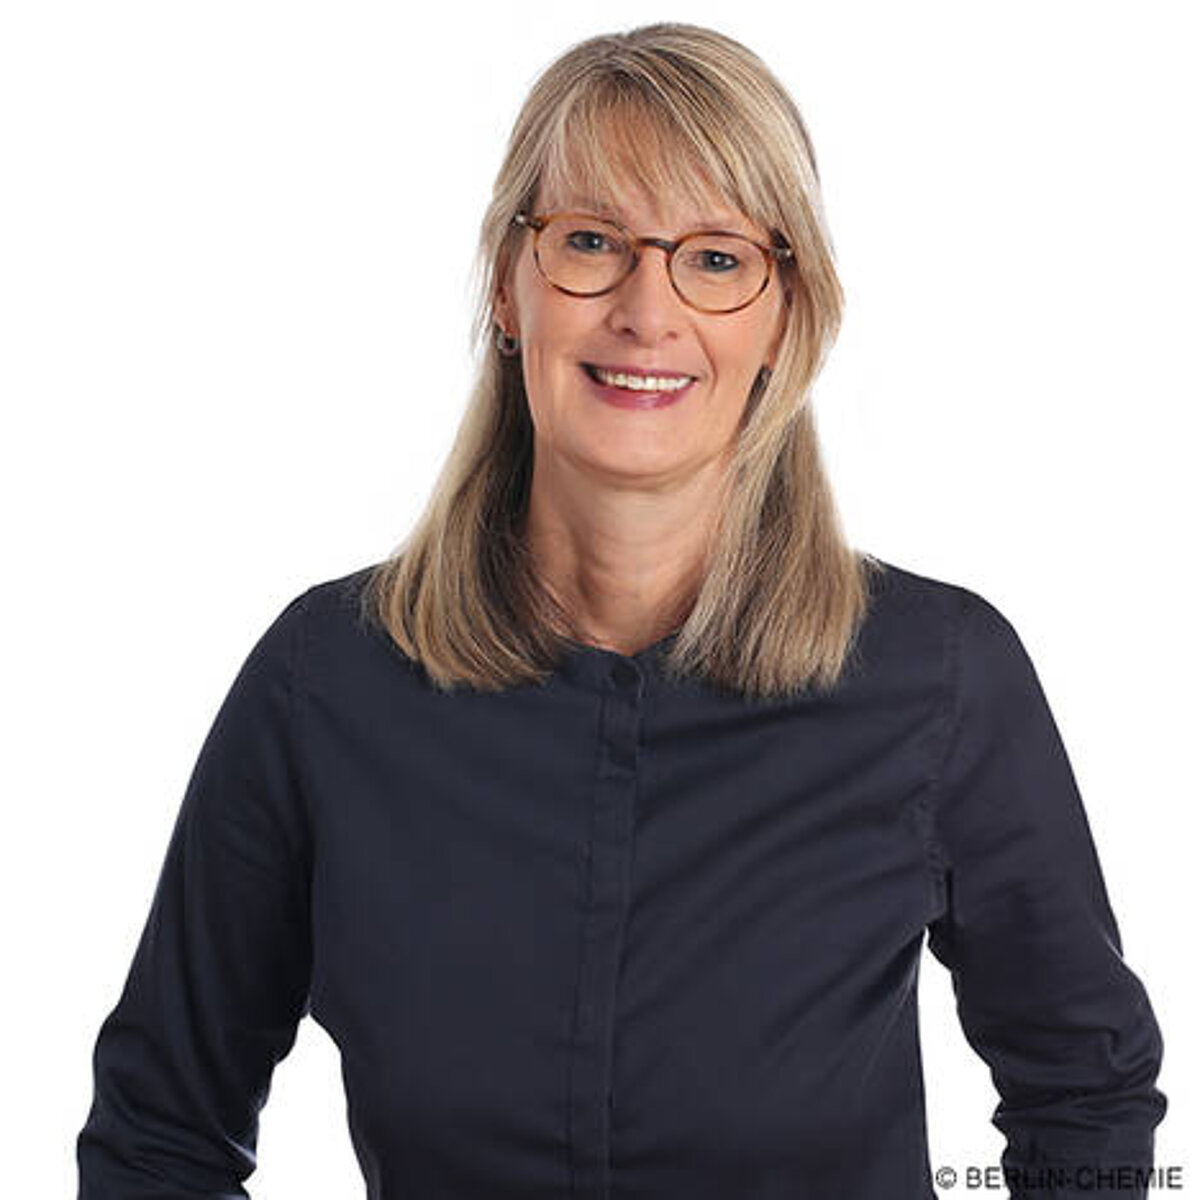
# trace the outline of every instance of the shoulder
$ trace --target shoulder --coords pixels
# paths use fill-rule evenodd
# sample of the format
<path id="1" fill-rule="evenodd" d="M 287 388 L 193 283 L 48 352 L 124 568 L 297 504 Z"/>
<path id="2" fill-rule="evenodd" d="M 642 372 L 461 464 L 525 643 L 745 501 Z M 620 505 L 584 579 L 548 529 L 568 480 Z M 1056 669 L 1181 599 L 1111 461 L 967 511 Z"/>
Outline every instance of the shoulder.
<path id="1" fill-rule="evenodd" d="M 1007 625 L 1007 619 L 992 601 L 964 583 L 919 572 L 873 555 L 867 555 L 873 568 L 869 575 L 870 601 L 870 619 L 889 628 L 903 626 L 910 634 L 925 630 L 953 640 L 959 637 L 964 622 L 971 619 Z"/>
<path id="2" fill-rule="evenodd" d="M 932 622 L 943 627 L 951 638 L 961 640 L 964 633 L 978 630 L 993 637 L 1014 634 L 1012 623 L 995 601 L 964 583 L 917 572 L 872 555 L 868 556 L 879 568 L 873 573 L 871 586 L 873 609 L 882 619 Z"/>
<path id="3" fill-rule="evenodd" d="M 307 585 L 288 600 L 277 618 L 278 622 L 302 625 L 309 627 L 359 622 L 365 588 L 372 574 L 381 564 L 376 562 L 358 568 L 345 574 L 318 580 Z"/>
<path id="4" fill-rule="evenodd" d="M 902 673 L 903 677 L 935 688 L 947 699 L 988 679 L 1013 678 L 1028 670 L 1027 656 L 1012 622 L 996 602 L 968 584 L 923 573 L 870 555 L 875 567 L 870 576 L 870 608 L 860 636 L 864 655 L 879 669 L 890 676 L 889 667 Z"/>
<path id="5" fill-rule="evenodd" d="M 313 582 L 292 601 L 304 607 L 310 621 L 335 621 L 358 615 L 366 586 L 371 576 L 382 564 L 377 561 L 355 569 L 347 573 Z"/>
<path id="6" fill-rule="evenodd" d="M 367 586 L 373 574 L 384 563 L 375 561 L 341 574 L 312 582 L 289 601 L 284 613 L 294 622 L 299 651 L 300 672 L 310 684 L 324 679 L 353 681 L 355 677 L 366 678 L 379 671 L 394 675 L 398 664 L 408 673 L 413 667 L 378 621 L 373 619 L 367 604 Z"/>
<path id="7" fill-rule="evenodd" d="M 881 609 L 891 613 L 932 616 L 936 618 L 953 618 L 959 615 L 965 607 L 976 601 L 987 603 L 979 593 L 961 583 L 919 572 L 875 555 L 865 555 L 875 568 L 871 575 L 871 589 L 873 598 L 877 598 Z"/>

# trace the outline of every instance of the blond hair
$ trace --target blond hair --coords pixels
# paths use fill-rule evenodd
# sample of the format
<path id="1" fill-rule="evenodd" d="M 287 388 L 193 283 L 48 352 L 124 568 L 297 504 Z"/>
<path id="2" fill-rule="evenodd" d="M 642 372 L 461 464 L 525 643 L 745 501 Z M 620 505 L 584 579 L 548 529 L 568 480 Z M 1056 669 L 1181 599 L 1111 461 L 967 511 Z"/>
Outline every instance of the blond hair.
<path id="1" fill-rule="evenodd" d="M 822 206 L 816 160 L 806 127 L 792 99 L 761 60 L 741 44 L 710 29 L 666 21 L 589 39 L 571 47 L 538 77 L 516 120 L 482 225 L 476 263 L 477 302 L 471 336 L 480 365 L 465 415 L 427 506 L 407 539 L 369 572 L 362 610 L 444 691 L 462 685 L 485 692 L 546 680 L 570 641 L 584 641 L 537 574 L 522 533 L 533 466 L 533 432 L 519 359 L 501 356 L 494 340 L 496 289 L 507 277 L 524 231 L 511 220 L 518 211 L 530 211 L 539 192 L 565 184 L 598 199 L 610 195 L 618 173 L 649 193 L 705 198 L 714 191 L 796 252 L 780 270 L 788 300 L 786 325 L 773 370 L 762 369 L 752 387 L 724 484 L 726 491 L 697 593 L 663 663 L 671 679 L 688 676 L 765 701 L 811 688 L 831 689 L 846 668 L 870 600 L 870 577 L 885 565 L 847 545 L 819 449 L 809 392 L 840 326 L 843 298 Z"/>

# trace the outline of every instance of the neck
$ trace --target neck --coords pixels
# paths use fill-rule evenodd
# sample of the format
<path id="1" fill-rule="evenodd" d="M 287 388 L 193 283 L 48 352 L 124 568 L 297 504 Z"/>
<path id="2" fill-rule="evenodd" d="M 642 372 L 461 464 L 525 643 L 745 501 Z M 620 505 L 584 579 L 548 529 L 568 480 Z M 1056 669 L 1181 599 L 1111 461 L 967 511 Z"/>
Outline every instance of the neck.
<path id="1" fill-rule="evenodd" d="M 538 574 L 572 619 L 576 633 L 584 642 L 629 655 L 662 639 L 682 624 L 698 590 L 717 512 L 719 464 L 715 462 L 677 484 L 633 487 L 613 480 L 603 481 L 548 456 L 536 456 L 525 533 Z"/>

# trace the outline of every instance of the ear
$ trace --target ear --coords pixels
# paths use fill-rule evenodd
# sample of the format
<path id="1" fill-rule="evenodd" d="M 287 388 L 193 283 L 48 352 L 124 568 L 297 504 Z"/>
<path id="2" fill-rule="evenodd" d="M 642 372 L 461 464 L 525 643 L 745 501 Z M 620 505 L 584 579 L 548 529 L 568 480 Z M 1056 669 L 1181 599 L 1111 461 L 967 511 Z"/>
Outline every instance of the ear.
<path id="1" fill-rule="evenodd" d="M 495 290 L 492 307 L 495 323 L 506 333 L 511 335 L 517 333 L 511 322 L 512 313 L 507 288 L 501 285 Z"/>
<path id="2" fill-rule="evenodd" d="M 519 336 L 519 322 L 517 318 L 516 305 L 513 297 L 511 283 L 517 267 L 516 252 L 502 253 L 497 268 L 497 274 L 494 281 L 492 311 L 495 323 L 509 336 Z"/>

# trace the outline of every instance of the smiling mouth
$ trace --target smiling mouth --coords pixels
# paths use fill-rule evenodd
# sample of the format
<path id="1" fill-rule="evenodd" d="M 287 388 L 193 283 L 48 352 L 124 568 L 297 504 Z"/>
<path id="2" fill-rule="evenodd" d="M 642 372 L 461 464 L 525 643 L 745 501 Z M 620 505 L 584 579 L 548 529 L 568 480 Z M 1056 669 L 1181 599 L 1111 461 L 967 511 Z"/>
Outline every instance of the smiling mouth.
<path id="1" fill-rule="evenodd" d="M 667 373 L 663 375 L 657 375 L 653 372 L 649 372 L 644 376 L 633 376 L 637 378 L 642 377 L 666 379 L 674 381 L 682 379 L 693 383 L 698 377 L 691 375 L 682 375 L 678 373 Z M 604 386 L 610 386 L 598 375 L 596 365 L 582 361 L 581 366 L 587 375 L 595 382 Z M 622 374 L 622 372 L 616 372 L 613 374 Z"/>

